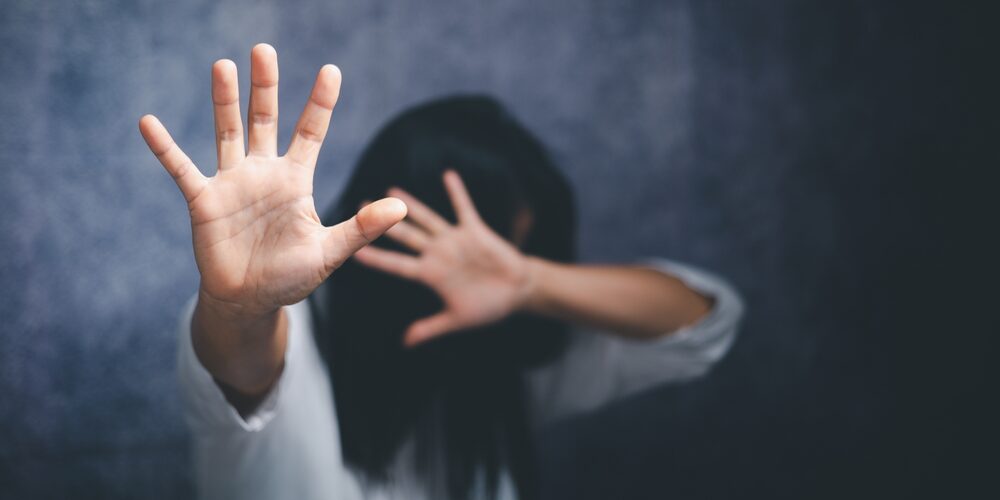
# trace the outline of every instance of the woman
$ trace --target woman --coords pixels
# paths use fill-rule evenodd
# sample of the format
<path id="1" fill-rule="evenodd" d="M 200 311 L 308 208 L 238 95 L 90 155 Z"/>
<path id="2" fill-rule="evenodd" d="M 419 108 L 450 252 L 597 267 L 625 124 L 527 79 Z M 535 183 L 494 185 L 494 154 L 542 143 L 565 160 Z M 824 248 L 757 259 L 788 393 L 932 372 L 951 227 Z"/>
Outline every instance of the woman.
<path id="1" fill-rule="evenodd" d="M 194 432 L 197 482 L 201 496 L 212 498 L 530 498 L 537 495 L 530 429 L 568 414 L 585 411 L 656 384 L 699 376 L 724 354 L 734 336 L 743 307 L 736 293 L 722 281 L 686 266 L 658 259 L 640 267 L 573 265 L 573 209 L 569 187 L 531 135 L 489 98 L 450 98 L 413 109 L 389 123 L 367 149 L 330 219 L 343 222 L 327 228 L 317 216 L 312 197 L 312 174 L 338 93 L 341 76 L 333 65 L 322 68 L 285 157 L 276 156 L 278 62 L 274 49 L 261 43 L 252 51 L 249 150 L 244 152 L 235 64 L 221 60 L 212 68 L 219 165 L 215 178 L 204 178 L 154 117 L 143 117 L 139 126 L 151 149 L 176 180 L 190 207 L 195 255 L 202 279 L 198 296 L 184 313 L 180 332 L 179 369 L 187 419 Z M 567 324 L 603 331 L 569 330 Z"/>

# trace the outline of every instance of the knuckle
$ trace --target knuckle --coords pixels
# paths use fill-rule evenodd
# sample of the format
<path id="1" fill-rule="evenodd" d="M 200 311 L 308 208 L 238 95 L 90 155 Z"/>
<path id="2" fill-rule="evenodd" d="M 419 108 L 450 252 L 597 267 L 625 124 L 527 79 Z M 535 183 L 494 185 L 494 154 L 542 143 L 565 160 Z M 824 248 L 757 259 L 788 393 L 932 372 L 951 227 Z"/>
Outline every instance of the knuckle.
<path id="1" fill-rule="evenodd" d="M 250 116 L 250 121 L 253 125 L 258 126 L 270 126 L 275 124 L 276 120 L 274 114 L 265 112 L 253 112 Z"/>
<path id="2" fill-rule="evenodd" d="M 238 127 L 227 127 L 218 129 L 217 133 L 219 140 L 225 142 L 229 142 L 238 140 L 242 140 L 242 130 Z"/>
<path id="3" fill-rule="evenodd" d="M 298 136 L 307 141 L 312 142 L 321 142 L 323 138 L 323 134 L 319 131 L 310 127 L 300 127 L 296 132 Z"/>

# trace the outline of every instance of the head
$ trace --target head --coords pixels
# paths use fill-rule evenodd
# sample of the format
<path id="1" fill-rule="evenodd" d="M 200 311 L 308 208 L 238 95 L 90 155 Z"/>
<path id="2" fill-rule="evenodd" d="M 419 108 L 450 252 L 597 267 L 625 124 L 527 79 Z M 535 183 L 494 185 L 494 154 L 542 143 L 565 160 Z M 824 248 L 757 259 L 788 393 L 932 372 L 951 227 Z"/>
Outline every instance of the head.
<path id="1" fill-rule="evenodd" d="M 522 381 L 522 371 L 552 359 L 561 352 L 567 337 L 564 324 L 523 314 L 475 331 L 456 332 L 418 347 L 405 348 L 401 338 L 411 322 L 439 311 L 442 305 L 434 292 L 420 285 L 376 271 L 349 260 L 310 298 L 317 323 L 317 340 L 331 373 L 345 462 L 372 480 L 383 480 L 402 443 L 413 436 L 420 476 L 431 489 L 452 497 L 466 494 L 477 470 L 485 471 L 489 487 L 495 485 L 500 469 L 509 471 L 523 496 L 532 497 L 534 467 Z M 383 128 L 365 150 L 339 202 L 325 217 L 328 224 L 349 218 L 364 200 L 380 199 L 392 185 L 403 188 L 452 221 L 455 216 L 441 180 L 444 169 L 455 169 L 464 181 L 484 222 L 528 254 L 566 263 L 574 258 L 574 209 L 569 185 L 552 163 L 540 143 L 495 100 L 475 95 L 440 99 L 405 111 Z M 373 245 L 405 251 L 384 237 Z"/>

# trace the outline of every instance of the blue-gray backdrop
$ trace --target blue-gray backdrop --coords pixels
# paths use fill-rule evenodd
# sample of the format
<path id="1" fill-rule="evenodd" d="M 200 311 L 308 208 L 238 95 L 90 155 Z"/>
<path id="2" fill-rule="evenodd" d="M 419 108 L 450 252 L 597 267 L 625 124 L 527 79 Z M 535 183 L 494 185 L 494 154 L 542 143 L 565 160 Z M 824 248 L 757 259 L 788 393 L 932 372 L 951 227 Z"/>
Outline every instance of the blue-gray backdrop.
<path id="1" fill-rule="evenodd" d="M 210 173 L 214 163 L 209 64 L 224 56 L 238 62 L 246 95 L 248 50 L 258 40 L 273 43 L 280 54 L 282 126 L 286 138 L 320 64 L 334 62 L 343 69 L 344 86 L 315 182 L 320 209 L 335 199 L 362 146 L 396 111 L 429 98 L 463 91 L 492 92 L 541 136 L 579 193 L 581 254 L 586 260 L 623 261 L 653 255 L 690 261 L 729 276 L 749 301 L 746 327 L 730 356 L 709 378 L 690 385 L 653 391 L 618 406 L 549 429 L 540 437 L 545 496 L 563 498 L 745 497 L 794 491 L 818 493 L 876 487 L 891 492 L 920 492 L 942 474 L 938 455 L 970 446 L 948 416 L 965 399 L 913 408 L 923 395 L 952 394 L 941 352 L 927 364 L 918 359 L 940 347 L 924 330 L 948 324 L 936 311 L 952 303 L 929 298 L 950 283 L 939 262 L 961 244 L 945 227 L 950 215 L 935 209 L 953 200 L 942 179 L 954 177 L 984 136 L 975 132 L 978 82 L 966 74 L 971 52 L 982 46 L 975 13 L 909 3 L 900 8 L 866 2 L 772 2 L 762 5 L 715 1 L 391 2 L 314 0 L 201 2 L 4 0 L 0 13 L 0 497 L 182 498 L 192 494 L 191 472 L 174 383 L 175 324 L 178 310 L 197 288 L 185 203 L 136 133 L 136 120 L 144 113 L 158 114 L 197 163 Z"/>

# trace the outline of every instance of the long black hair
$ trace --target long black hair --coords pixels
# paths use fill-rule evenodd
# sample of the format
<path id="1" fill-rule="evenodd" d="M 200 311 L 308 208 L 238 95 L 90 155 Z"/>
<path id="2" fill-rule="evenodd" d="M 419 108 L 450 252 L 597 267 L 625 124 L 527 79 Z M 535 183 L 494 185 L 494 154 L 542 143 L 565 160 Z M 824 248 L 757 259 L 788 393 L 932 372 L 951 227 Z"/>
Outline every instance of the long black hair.
<path id="1" fill-rule="evenodd" d="M 467 498 L 476 482 L 485 479 L 486 492 L 496 492 L 501 470 L 509 472 L 522 499 L 538 495 L 522 371 L 557 357 L 566 343 L 565 324 L 520 314 L 474 332 L 458 332 L 409 350 L 402 345 L 403 332 L 413 321 L 439 311 L 443 305 L 435 293 L 424 286 L 370 269 L 350 259 L 311 296 L 317 341 L 330 372 L 345 463 L 370 481 L 390 481 L 389 469 L 403 443 L 413 438 L 418 478 L 438 497 Z M 481 96 L 455 96 L 434 101 L 403 112 L 383 128 L 365 150 L 338 203 L 323 217 L 326 224 L 340 222 L 355 213 L 363 200 L 380 199 L 391 185 L 405 189 L 450 221 L 456 220 L 442 183 L 444 169 L 455 169 L 462 177 L 484 221 L 498 234 L 510 238 L 516 212 L 527 209 L 534 220 L 521 250 L 528 254 L 566 263 L 574 259 L 575 216 L 570 187 L 537 140 L 494 99 Z M 397 250 L 403 248 L 383 237 L 372 244 Z"/>

